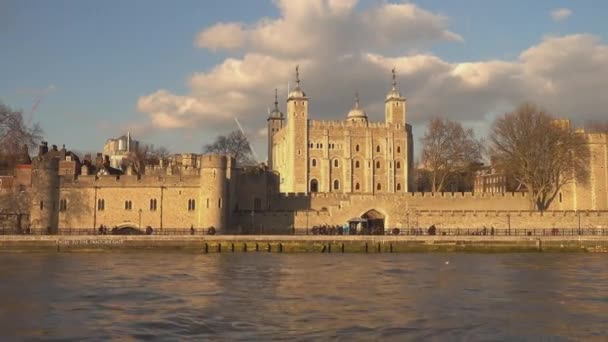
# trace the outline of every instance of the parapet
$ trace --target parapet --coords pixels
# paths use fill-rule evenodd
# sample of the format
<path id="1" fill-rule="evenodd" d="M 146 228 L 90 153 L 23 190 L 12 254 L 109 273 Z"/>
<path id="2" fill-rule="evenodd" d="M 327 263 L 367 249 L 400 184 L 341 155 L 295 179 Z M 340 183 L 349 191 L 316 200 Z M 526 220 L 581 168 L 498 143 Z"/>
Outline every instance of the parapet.
<path id="1" fill-rule="evenodd" d="M 41 157 L 37 157 L 32 160 L 32 168 L 35 169 L 59 170 L 59 158 L 55 157 L 47 157 L 43 156 Z"/>
<path id="2" fill-rule="evenodd" d="M 206 154 L 201 157 L 201 168 L 214 168 L 227 169 L 230 162 L 231 166 L 235 165 L 234 158 L 230 157 L 226 155 L 214 154 Z"/>
<path id="3" fill-rule="evenodd" d="M 392 128 L 393 126 L 385 122 L 370 122 L 364 121 L 360 122 L 356 121 L 340 120 L 309 120 L 309 127 L 314 128 L 323 128 L 327 129 L 336 128 L 380 128 L 384 129 L 388 128 Z"/>

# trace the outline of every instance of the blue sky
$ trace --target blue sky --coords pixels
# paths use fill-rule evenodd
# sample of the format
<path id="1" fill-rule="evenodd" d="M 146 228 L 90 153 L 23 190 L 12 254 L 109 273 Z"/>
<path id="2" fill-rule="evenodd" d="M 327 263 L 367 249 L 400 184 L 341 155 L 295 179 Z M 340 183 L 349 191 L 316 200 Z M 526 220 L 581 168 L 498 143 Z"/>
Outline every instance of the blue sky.
<path id="1" fill-rule="evenodd" d="M 174 152 L 200 152 L 201 146 L 213 139 L 215 135 L 237 127 L 228 119 L 208 125 L 205 110 L 183 113 L 175 117 L 196 116 L 178 127 L 151 123 L 155 108 L 137 106 L 140 99 L 163 89 L 174 95 L 194 98 L 203 107 L 208 98 L 198 94 L 207 92 L 206 84 L 190 85 L 194 73 L 209 75 L 228 58 L 243 61 L 250 52 L 274 57 L 288 64 L 299 57 L 257 47 L 253 44 L 235 49 L 220 48 L 215 50 L 194 44 L 198 34 L 218 23 L 238 22 L 249 28 L 263 18 L 277 19 L 282 16 L 281 9 L 273 1 L 215 1 L 162 1 L 142 0 L 120 1 L 10 0 L 0 3 L 0 101 L 29 113 L 38 97 L 45 93 L 32 119 L 40 122 L 51 144 L 65 144 L 68 148 L 87 151 L 100 151 L 106 139 L 132 128 L 144 142 L 167 146 Z M 388 47 L 366 49 L 368 40 L 357 41 L 357 51 L 375 53 L 387 58 L 396 58 L 417 55 L 433 56 L 455 67 L 459 63 L 499 60 L 509 62 L 516 61 L 522 52 L 541 43 L 548 37 L 565 37 L 576 34 L 589 34 L 597 38 L 593 46 L 602 57 L 608 26 L 604 17 L 608 10 L 608 2 L 588 1 L 445 1 L 433 0 L 412 2 L 417 8 L 444 19 L 442 28 L 463 37 L 460 41 L 431 37 L 410 42 L 405 38 Z M 235 110 L 234 115 L 243 121 L 259 149 L 263 149 L 263 134 L 258 134 L 265 124 L 265 105 L 272 102 L 274 79 L 268 81 L 267 97 L 260 99 L 258 88 L 248 93 L 241 88 L 245 99 L 256 97 L 249 106 L 219 108 L 218 112 Z M 495 94 L 502 81 L 489 82 L 488 89 L 472 95 L 470 90 L 462 91 L 473 103 L 483 96 L 497 96 L 498 100 L 472 109 L 464 107 L 459 110 L 480 112 L 474 116 L 454 115 L 473 125 L 485 126 L 481 121 L 494 110 L 499 111 L 518 96 L 511 94 Z M 348 109 L 352 89 L 336 89 L 336 95 L 328 100 L 317 94 L 318 104 L 328 104 L 325 108 L 311 106 L 317 118 L 337 118 Z M 425 113 L 427 108 L 452 108 L 449 101 L 440 107 L 412 99 L 418 138 L 426 116 L 451 114 L 448 109 Z M 342 83 L 309 74 L 304 69 L 303 83 L 312 99 L 320 82 L 334 83 L 333 90 Z M 416 84 L 404 84 L 408 100 L 426 86 L 430 78 L 412 77 Z M 352 12 L 362 12 L 387 4 L 383 1 L 360 1 Z M 561 20 L 552 19 L 550 12 L 559 8 L 569 9 L 571 14 Z M 592 119 L 602 115 L 595 107 L 583 108 Z M 377 110 L 379 102 L 368 98 L 368 111 Z M 546 105 L 550 108 L 563 108 L 548 97 Z M 290 67 L 281 79 L 286 83 L 293 73 Z M 287 35 L 284 44 L 299 44 Z M 598 92 L 595 106 L 600 107 L 603 100 Z M 591 80 L 589 86 L 598 87 L 597 81 Z M 259 68 L 273 68 L 265 63 Z M 569 70 L 565 65 L 556 70 Z M 307 56 L 314 65 L 314 57 Z M 255 80 L 261 84 L 266 80 Z"/>

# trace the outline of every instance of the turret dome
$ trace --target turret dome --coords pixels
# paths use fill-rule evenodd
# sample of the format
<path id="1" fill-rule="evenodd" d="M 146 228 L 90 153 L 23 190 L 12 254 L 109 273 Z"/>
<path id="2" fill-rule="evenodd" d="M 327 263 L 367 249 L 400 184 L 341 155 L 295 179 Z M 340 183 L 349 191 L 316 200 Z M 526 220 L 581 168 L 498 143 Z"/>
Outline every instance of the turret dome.
<path id="1" fill-rule="evenodd" d="M 355 104 L 354 108 L 350 110 L 347 116 L 347 120 L 350 121 L 367 121 L 367 116 L 365 112 L 361 109 L 360 110 L 359 101 L 359 97 L 357 93 L 355 99 Z"/>
<path id="2" fill-rule="evenodd" d="M 269 114 L 268 120 L 275 119 L 281 120 L 285 118 L 284 117 L 283 113 L 279 110 L 278 105 L 278 97 L 277 90 L 275 87 L 275 97 L 274 108 Z"/>
<path id="3" fill-rule="evenodd" d="M 404 99 L 401 95 L 397 89 L 395 68 L 393 68 L 392 71 L 392 78 L 393 78 L 391 91 L 389 91 L 386 97 L 386 101 L 397 99 L 395 100 L 404 100 Z"/>
<path id="4" fill-rule="evenodd" d="M 296 66 L 296 88 L 290 91 L 288 95 L 288 99 L 295 98 L 304 98 L 307 96 L 306 95 L 300 87 L 299 70 L 299 66 L 300 65 Z"/>

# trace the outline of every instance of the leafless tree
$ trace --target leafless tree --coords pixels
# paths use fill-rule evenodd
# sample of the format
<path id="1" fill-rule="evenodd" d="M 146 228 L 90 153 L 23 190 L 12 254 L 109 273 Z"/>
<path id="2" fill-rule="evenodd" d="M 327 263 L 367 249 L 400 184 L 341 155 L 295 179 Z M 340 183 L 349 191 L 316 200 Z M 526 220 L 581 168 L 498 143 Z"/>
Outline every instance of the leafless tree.
<path id="1" fill-rule="evenodd" d="M 42 137 L 42 131 L 38 124 L 28 125 L 24 120 L 22 111 L 13 109 L 6 105 L 0 102 L 0 160 L 2 160 L 7 168 L 11 168 L 17 163 L 19 155 L 24 153 L 24 146 L 31 148 L 35 148 L 38 144 Z"/>
<path id="2" fill-rule="evenodd" d="M 434 118 L 429 122 L 425 135 L 421 138 L 422 148 L 422 166 L 427 170 L 432 192 L 444 191 L 447 181 L 451 178 L 468 170 L 472 164 L 478 163 L 481 158 L 482 146 L 481 141 L 476 138 L 472 129 L 465 129 L 459 122 L 455 122 L 447 119 Z"/>
<path id="3" fill-rule="evenodd" d="M 155 147 L 154 145 L 140 144 L 137 148 L 128 155 L 128 157 L 124 158 L 122 163 L 123 167 L 132 166 L 134 170 L 137 174 L 144 174 L 146 165 L 160 165 L 162 163 L 166 165 L 170 154 L 169 150 L 165 147 Z"/>
<path id="4" fill-rule="evenodd" d="M 513 177 L 527 189 L 531 202 L 531 206 L 541 211 L 547 210 L 563 186 L 575 180 L 583 183 L 588 181 L 589 163 L 590 153 L 583 134 L 576 132 L 569 127 L 569 122 L 556 120 L 547 112 L 533 104 L 526 103 L 520 106 L 514 111 L 496 119 L 494 123 L 491 135 L 492 148 L 491 153 L 499 170 Z"/>
<path id="5" fill-rule="evenodd" d="M 248 165 L 255 164 L 250 144 L 246 136 L 241 131 L 234 131 L 227 135 L 219 135 L 214 142 L 203 147 L 203 153 L 212 153 L 225 154 L 233 157 L 239 165 Z"/>

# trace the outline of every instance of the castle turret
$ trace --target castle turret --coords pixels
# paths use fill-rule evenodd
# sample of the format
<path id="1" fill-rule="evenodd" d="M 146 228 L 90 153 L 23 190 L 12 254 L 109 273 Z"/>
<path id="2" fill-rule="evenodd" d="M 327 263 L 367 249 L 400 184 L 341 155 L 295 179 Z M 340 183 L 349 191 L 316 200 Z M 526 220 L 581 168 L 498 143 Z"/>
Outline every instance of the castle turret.
<path id="1" fill-rule="evenodd" d="M 42 154 L 34 159 L 32 167 L 32 190 L 30 218 L 31 228 L 43 229 L 47 229 L 51 232 L 56 232 L 58 227 L 59 183 L 59 159 L 55 157 Z"/>
<path id="2" fill-rule="evenodd" d="M 365 112 L 361 109 L 360 108 L 359 100 L 359 96 L 357 92 L 355 95 L 355 104 L 354 108 L 350 110 L 347 116 L 347 121 L 358 122 L 367 122 L 367 116 Z"/>
<path id="3" fill-rule="evenodd" d="M 268 168 L 273 169 L 273 156 L 274 134 L 283 128 L 284 122 L 284 117 L 283 113 L 279 110 L 278 105 L 278 98 L 277 89 L 275 89 L 275 98 L 274 107 L 273 111 L 269 115 L 267 120 L 267 124 L 268 146 Z"/>
<path id="4" fill-rule="evenodd" d="M 300 87 L 299 71 L 299 67 L 296 65 L 296 88 L 289 93 L 287 101 L 287 136 L 289 137 L 288 148 L 288 158 L 285 173 L 280 176 L 284 177 L 281 186 L 281 192 L 308 192 L 308 99 Z"/>
<path id="5" fill-rule="evenodd" d="M 404 127 L 406 123 L 406 99 L 403 97 L 401 95 L 397 89 L 395 67 L 392 70 L 392 87 L 387 96 L 385 102 L 385 119 L 386 123 L 395 125 L 399 125 L 402 127 Z"/>
<path id="6" fill-rule="evenodd" d="M 227 228 L 227 209 L 229 204 L 228 200 L 228 189 L 227 170 L 229 163 L 227 156 L 219 155 L 205 155 L 201 157 L 201 169 L 200 174 L 201 180 L 199 214 L 200 212 L 200 225 L 205 228 L 214 227 L 219 233 Z M 235 164 L 232 159 L 230 164 Z"/>

